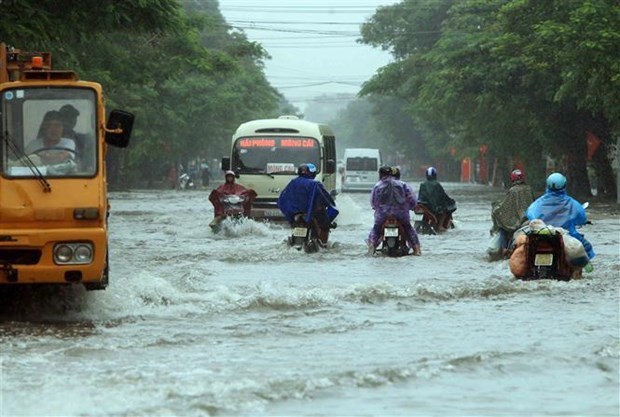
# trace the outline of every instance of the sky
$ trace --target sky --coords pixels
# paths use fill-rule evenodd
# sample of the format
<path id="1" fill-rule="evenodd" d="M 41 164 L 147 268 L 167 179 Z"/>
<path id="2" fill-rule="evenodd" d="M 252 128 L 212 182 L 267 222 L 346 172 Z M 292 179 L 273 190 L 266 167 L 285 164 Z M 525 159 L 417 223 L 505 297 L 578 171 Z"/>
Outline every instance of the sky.
<path id="1" fill-rule="evenodd" d="M 398 0 L 219 0 L 220 9 L 228 24 L 243 31 L 249 40 L 261 43 L 272 58 L 264 63 L 266 75 L 271 85 L 278 89 L 286 98 L 301 110 L 319 96 L 326 94 L 356 94 L 364 81 L 368 80 L 378 69 L 391 61 L 390 53 L 358 43 L 360 25 L 373 15 L 378 6 L 394 4 Z"/>

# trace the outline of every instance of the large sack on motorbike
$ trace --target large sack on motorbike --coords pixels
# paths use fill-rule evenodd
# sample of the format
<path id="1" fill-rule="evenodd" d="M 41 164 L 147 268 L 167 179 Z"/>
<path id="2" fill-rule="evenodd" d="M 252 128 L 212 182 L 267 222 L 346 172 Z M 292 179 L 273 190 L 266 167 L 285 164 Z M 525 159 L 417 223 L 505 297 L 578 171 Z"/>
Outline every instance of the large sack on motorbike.
<path id="1" fill-rule="evenodd" d="M 533 233 L 542 234 L 546 234 L 551 235 L 555 234 L 556 228 L 553 226 L 547 225 L 540 219 L 535 219 L 530 221 L 529 226 L 531 232 Z"/>
<path id="2" fill-rule="evenodd" d="M 512 253 L 509 260 L 509 264 L 511 272 L 514 276 L 519 277 L 523 277 L 527 274 L 526 249 L 527 235 L 519 235 L 515 241 L 516 247 Z"/>
<path id="3" fill-rule="evenodd" d="M 565 255 L 567 260 L 571 266 L 578 267 L 585 267 L 589 263 L 589 259 L 586 251 L 582 243 L 577 239 L 570 235 L 567 234 L 563 236 L 563 238 Z"/>

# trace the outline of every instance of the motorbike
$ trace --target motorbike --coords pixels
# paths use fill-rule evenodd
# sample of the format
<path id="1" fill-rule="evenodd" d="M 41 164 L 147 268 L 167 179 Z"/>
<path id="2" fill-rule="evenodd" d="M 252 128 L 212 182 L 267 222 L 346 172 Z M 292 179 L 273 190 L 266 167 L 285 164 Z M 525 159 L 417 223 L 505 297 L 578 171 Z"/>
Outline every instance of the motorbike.
<path id="1" fill-rule="evenodd" d="M 517 279 L 528 280 L 551 279 L 565 281 L 582 276 L 582 271 L 591 272 L 593 269 L 585 249 L 581 241 L 567 233 L 562 229 L 545 228 L 540 230 L 527 230 L 516 237 L 514 249 L 509 258 L 510 270 Z"/>
<path id="2" fill-rule="evenodd" d="M 217 201 L 221 207 L 223 214 L 216 217 L 214 219 L 209 225 L 215 233 L 219 232 L 222 226 L 222 222 L 227 219 L 234 224 L 238 224 L 243 221 L 251 211 L 251 206 L 256 194 L 252 189 L 240 194 L 221 194 L 214 190 L 209 197 L 210 201 Z"/>
<path id="3" fill-rule="evenodd" d="M 179 176 L 178 182 L 179 186 L 179 189 L 183 190 L 188 189 L 196 189 L 196 185 L 191 176 L 187 173 L 184 173 Z"/>
<path id="4" fill-rule="evenodd" d="M 233 195 L 220 195 L 220 202 L 223 207 L 225 216 L 230 218 L 237 219 L 237 220 L 244 216 L 244 206 L 247 200 L 247 196 L 245 195 L 231 194 Z"/>
<path id="5" fill-rule="evenodd" d="M 326 248 L 330 229 L 322 231 L 317 221 L 313 219 L 309 222 L 305 221 L 306 213 L 299 213 L 294 216 L 294 220 L 292 224 L 292 231 L 287 240 L 289 246 L 294 247 L 298 250 L 304 250 L 304 252 L 309 253 L 317 252 L 321 248 Z M 337 224 L 333 223 L 329 228 L 335 228 Z"/>
<path id="6" fill-rule="evenodd" d="M 419 203 L 414 207 L 414 228 L 418 234 L 435 235 L 437 234 L 437 219 L 435 215 L 425 206 Z"/>
<path id="7" fill-rule="evenodd" d="M 407 243 L 405 229 L 399 220 L 391 216 L 386 219 L 382 227 L 381 247 L 378 251 L 388 256 L 393 257 L 403 256 L 408 254 L 409 250 Z"/>
<path id="8" fill-rule="evenodd" d="M 509 262 L 511 271 L 516 278 L 523 280 L 553 279 L 567 281 L 573 278 L 580 278 L 583 270 L 590 273 L 592 268 L 586 251 L 581 241 L 569 234 L 563 229 L 545 225 L 541 220 L 531 220 L 529 224 L 516 231 Z M 589 202 L 583 204 L 584 209 L 588 208 Z M 588 220 L 585 224 L 592 224 Z"/>
<path id="9" fill-rule="evenodd" d="M 516 277 L 523 280 L 553 279 L 566 281 L 570 280 L 573 275 L 574 270 L 566 259 L 563 236 L 560 232 L 547 234 L 535 233 L 530 233 L 526 235 L 525 250 L 525 274 Z"/>
<path id="10" fill-rule="evenodd" d="M 418 203 L 414 208 L 414 227 L 417 233 L 429 235 L 437 235 L 441 230 L 438 218 L 424 204 Z M 449 207 L 448 209 L 447 229 L 453 229 L 455 226 L 452 217 L 452 213 L 457 209 Z"/>

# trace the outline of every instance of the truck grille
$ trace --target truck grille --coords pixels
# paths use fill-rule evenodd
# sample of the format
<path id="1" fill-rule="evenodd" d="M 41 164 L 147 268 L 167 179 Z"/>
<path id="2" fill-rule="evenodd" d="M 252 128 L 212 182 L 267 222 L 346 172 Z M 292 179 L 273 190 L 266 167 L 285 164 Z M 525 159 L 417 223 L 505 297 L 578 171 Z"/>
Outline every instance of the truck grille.
<path id="1" fill-rule="evenodd" d="M 18 265 L 33 265 L 38 263 L 41 257 L 41 251 L 36 249 L 0 249 L 0 264 L 7 265 L 5 264 Z"/>

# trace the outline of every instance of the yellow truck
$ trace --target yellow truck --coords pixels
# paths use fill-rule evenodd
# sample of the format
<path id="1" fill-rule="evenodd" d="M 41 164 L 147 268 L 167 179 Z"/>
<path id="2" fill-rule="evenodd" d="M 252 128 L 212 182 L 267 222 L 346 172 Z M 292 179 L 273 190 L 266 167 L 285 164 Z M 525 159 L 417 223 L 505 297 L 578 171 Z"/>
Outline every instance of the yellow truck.
<path id="1" fill-rule="evenodd" d="M 52 69 L 51 54 L 46 52 L 28 52 L 9 47 L 0 42 L 0 114 L 1 118 L 0 233 L 0 285 L 63 284 L 81 283 L 89 290 L 106 289 L 109 278 L 108 219 L 109 209 L 107 191 L 105 156 L 108 145 L 124 148 L 128 145 L 134 118 L 131 113 L 113 109 L 106 120 L 102 87 L 98 83 L 79 80 L 73 71 Z"/>

